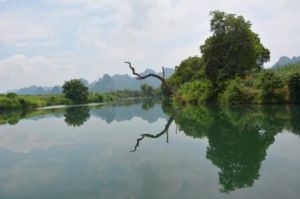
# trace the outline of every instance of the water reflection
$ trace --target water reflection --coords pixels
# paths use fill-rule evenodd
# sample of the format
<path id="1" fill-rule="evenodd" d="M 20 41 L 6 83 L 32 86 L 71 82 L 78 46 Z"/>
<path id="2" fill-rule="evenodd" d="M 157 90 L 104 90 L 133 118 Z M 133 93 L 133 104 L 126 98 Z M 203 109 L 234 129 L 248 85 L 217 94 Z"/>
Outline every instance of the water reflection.
<path id="1" fill-rule="evenodd" d="M 205 107 L 201 107 L 197 109 L 193 107 L 188 107 L 181 112 L 175 120 L 178 126 L 183 130 L 185 134 L 197 138 L 202 138 L 206 135 L 209 143 L 206 156 L 212 163 L 220 169 L 219 176 L 219 182 L 222 186 L 221 192 L 230 192 L 236 189 L 252 186 L 255 180 L 259 178 L 259 172 L 262 162 L 266 157 L 266 152 L 270 145 L 274 142 L 276 134 L 280 133 L 285 129 L 291 129 L 293 133 L 298 134 L 299 115 L 300 111 L 299 107 L 273 106 L 265 106 L 263 107 L 235 107 L 229 108 Z"/>
<path id="2" fill-rule="evenodd" d="M 138 138 L 136 144 L 134 148 L 131 152 L 135 152 L 139 146 L 141 141 L 145 138 L 151 138 L 155 139 L 160 137 L 165 134 L 166 134 L 166 143 L 168 143 L 169 136 L 168 132 L 169 128 L 173 121 L 175 116 L 175 114 L 171 116 L 168 120 L 165 126 L 162 131 L 156 134 L 144 133 L 146 134 L 141 134 L 140 138 Z"/>
<path id="3" fill-rule="evenodd" d="M 64 120 L 67 125 L 75 127 L 79 127 L 89 120 L 91 116 L 101 119 L 110 124 L 114 121 L 118 122 L 131 120 L 135 117 L 138 117 L 151 123 L 155 122 L 160 118 L 166 118 L 159 104 L 158 104 L 153 100 L 149 99 L 141 102 L 131 101 L 126 102 L 121 104 L 113 104 L 104 106 L 100 105 L 92 106 L 85 106 L 47 109 L 42 109 L 24 112 L 8 112 L 0 113 L 0 125 L 16 125 L 20 120 L 24 120 L 28 119 L 33 120 L 38 120 L 50 117 L 60 118 L 64 116 Z"/>
<path id="4" fill-rule="evenodd" d="M 125 142 L 126 147 L 133 147 L 133 152 L 138 151 L 151 139 L 162 138 L 164 135 L 167 143 L 169 139 L 169 130 L 173 123 L 185 135 L 192 138 L 196 141 L 205 138 L 208 142 L 204 157 L 212 163 L 214 168 L 218 168 L 218 181 L 221 186 L 220 191 L 227 193 L 243 188 L 253 186 L 260 177 L 262 163 L 266 158 L 268 150 L 275 140 L 275 136 L 287 130 L 298 136 L 300 135 L 300 106 L 271 106 L 239 107 L 213 107 L 205 106 L 195 107 L 189 106 L 181 110 L 174 110 L 166 105 L 162 106 L 150 100 L 142 103 L 105 106 L 80 107 L 56 109 L 39 110 L 25 113 L 19 112 L 0 114 L 0 125 L 14 125 L 23 120 L 31 120 L 30 126 L 33 125 L 32 120 L 45 120 L 51 118 L 58 118 L 66 123 L 65 127 L 54 128 L 47 133 L 42 130 L 47 123 L 40 125 L 39 129 L 41 133 L 34 127 L 24 133 L 10 130 L 9 134 L 2 132 L 2 143 L 6 148 L 16 152 L 31 153 L 35 148 L 49 149 L 54 146 L 70 145 L 77 141 L 84 144 L 74 156 L 75 165 L 80 163 L 86 165 L 80 161 L 76 162 L 76 157 L 82 149 L 90 150 L 96 154 L 88 161 L 92 164 L 99 161 L 99 165 L 104 164 L 101 158 L 97 159 L 99 151 L 103 152 L 103 158 L 108 157 L 106 167 L 110 169 L 113 164 L 118 171 L 121 164 L 133 156 L 116 157 L 117 152 L 113 151 Z M 135 118 L 143 119 L 150 124 L 162 118 L 167 122 L 159 129 L 143 133 L 136 140 L 136 134 L 130 136 L 129 131 L 134 131 L 140 120 L 130 127 L 126 126 Z M 120 134 L 109 132 L 113 125 L 122 121 L 131 121 L 122 126 L 117 127 Z M 91 140 L 96 142 L 101 139 L 101 145 L 91 146 Z M 148 166 L 147 158 L 130 162 L 144 162 Z M 91 132 L 88 136 L 81 134 L 81 130 L 85 132 Z M 91 124 L 87 125 L 91 118 L 97 119 Z M 174 153 L 184 149 L 184 147 L 178 145 L 178 149 Z M 101 125 L 97 126 L 100 121 L 110 125 Z M 204 174 L 193 172 L 191 176 Z M 102 150 L 93 150 L 93 147 L 98 147 Z M 116 183 L 120 177 L 116 175 Z M 166 160 L 162 158 L 160 164 Z M 26 146 L 26 137 L 29 144 Z M 198 154 L 197 150 L 192 155 Z M 159 153 L 154 156 L 159 158 Z M 110 175 L 117 172 L 111 171 Z M 153 173 L 148 178 L 152 179 Z M 76 127 L 78 128 L 69 128 L 68 126 Z M 112 157 L 117 158 L 112 161 Z M 120 151 L 124 152 L 123 147 Z"/>
<path id="5" fill-rule="evenodd" d="M 67 108 L 64 114 L 65 119 L 64 120 L 68 125 L 76 127 L 79 126 L 83 125 L 90 117 L 90 111 L 89 107 L 85 106 L 83 106 L 79 107 Z"/>
<path id="6" fill-rule="evenodd" d="M 175 114 L 169 111 L 170 117 L 163 131 L 157 134 L 141 134 L 141 137 L 137 139 L 137 142 L 133 151 L 136 151 L 139 146 L 141 141 L 146 137 L 151 138 L 158 138 L 164 134 L 167 134 L 170 123 L 174 120 L 179 129 L 185 134 L 194 138 L 207 138 L 209 145 L 207 148 L 206 157 L 216 166 L 220 169 L 219 174 L 219 182 L 222 187 L 219 191 L 227 193 L 245 187 L 251 187 L 260 176 L 259 172 L 263 161 L 266 157 L 267 150 L 274 141 L 276 135 L 285 129 L 289 130 L 295 134 L 299 135 L 300 125 L 299 119 L 300 117 L 300 108 L 296 106 L 280 106 L 248 107 L 222 107 L 224 108 L 203 106 L 197 107 L 189 106 Z"/>

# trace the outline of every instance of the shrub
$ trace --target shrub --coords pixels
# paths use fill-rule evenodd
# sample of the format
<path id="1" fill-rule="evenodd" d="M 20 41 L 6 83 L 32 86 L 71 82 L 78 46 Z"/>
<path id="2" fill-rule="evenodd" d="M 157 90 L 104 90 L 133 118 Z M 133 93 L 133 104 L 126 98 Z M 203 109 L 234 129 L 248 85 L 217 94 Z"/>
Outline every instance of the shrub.
<path id="1" fill-rule="evenodd" d="M 183 103 L 190 103 L 195 104 L 205 102 L 208 98 L 210 94 L 210 91 L 212 87 L 210 81 L 206 80 L 194 80 L 196 81 L 188 82 L 186 83 L 181 86 L 175 95 L 176 100 Z"/>
<path id="2" fill-rule="evenodd" d="M 262 96 L 262 102 L 265 103 L 283 103 L 285 100 L 286 93 L 285 92 L 286 89 L 284 89 L 284 83 L 283 81 L 278 75 L 271 71 L 266 71 L 262 76 L 261 80 Z"/>
<path id="3" fill-rule="evenodd" d="M 228 81 L 226 86 L 224 92 L 219 95 L 219 103 L 224 104 L 249 104 L 256 103 L 258 102 L 258 98 L 259 92 L 256 90 L 245 85 L 245 81 L 238 77 L 233 80 Z"/>
<path id="4" fill-rule="evenodd" d="M 103 102 L 104 98 L 103 95 L 102 95 L 98 93 L 90 93 L 89 96 L 89 102 L 99 103 Z"/>
<path id="5" fill-rule="evenodd" d="M 13 110 L 21 110 L 22 106 L 19 101 L 18 99 L 14 98 L 13 99 L 4 97 L 5 98 L 0 98 L 0 111 Z"/>
<path id="6" fill-rule="evenodd" d="M 295 103 L 300 103 L 300 73 L 296 73 L 291 75 L 290 74 L 288 81 L 289 94 L 289 98 L 290 102 Z"/>

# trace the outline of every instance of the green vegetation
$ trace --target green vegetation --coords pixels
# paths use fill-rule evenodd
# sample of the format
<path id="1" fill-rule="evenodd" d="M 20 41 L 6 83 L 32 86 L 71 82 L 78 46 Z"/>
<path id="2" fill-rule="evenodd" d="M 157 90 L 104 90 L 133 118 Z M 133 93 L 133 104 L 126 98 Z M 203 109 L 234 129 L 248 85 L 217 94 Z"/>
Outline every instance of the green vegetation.
<path id="1" fill-rule="evenodd" d="M 234 79 L 226 82 L 227 84 L 225 88 L 224 92 L 220 93 L 219 96 L 219 103 L 222 104 L 250 104 L 257 103 L 258 101 L 258 94 L 257 90 L 253 89 L 247 85 L 245 81 L 239 77 L 237 77 Z"/>
<path id="2" fill-rule="evenodd" d="M 0 95 L 0 112 L 13 110 L 17 111 L 26 110 L 37 108 L 40 107 L 56 105 L 68 104 L 72 103 L 67 99 L 60 95 L 54 96 L 19 96 L 15 94 L 9 93 L 6 95 Z"/>
<path id="3" fill-rule="evenodd" d="M 163 87 L 161 92 L 166 96 L 171 97 L 173 102 L 177 104 L 202 104 L 206 102 L 224 104 L 268 104 L 291 103 L 300 103 L 300 64 L 293 64 L 277 69 L 262 69 L 263 64 L 270 60 L 270 52 L 261 43 L 258 35 L 251 30 L 251 23 L 240 16 L 229 14 L 219 11 L 214 11 L 210 13 L 212 17 L 210 24 L 212 34 L 200 48 L 203 57 L 194 56 L 184 60 L 176 67 L 175 72 L 167 81 L 168 86 L 172 88 L 173 93 L 167 93 Z"/>
<path id="4" fill-rule="evenodd" d="M 208 98 L 210 93 L 211 87 L 212 87 L 210 81 L 206 80 L 198 81 L 200 80 L 194 80 L 196 81 L 187 82 L 182 85 L 178 90 L 175 96 L 176 97 L 176 101 L 178 101 L 182 103 L 193 103 L 193 104 L 205 102 Z"/>
<path id="5" fill-rule="evenodd" d="M 88 87 L 85 86 L 80 80 L 72 79 L 73 80 L 66 81 L 63 86 L 63 92 L 66 98 L 67 98 L 73 101 L 74 102 L 79 103 L 83 103 L 87 101 L 88 99 Z"/>
<path id="6" fill-rule="evenodd" d="M 256 69 L 260 69 L 263 64 L 267 61 L 269 61 L 270 53 L 260 42 L 258 35 L 251 30 L 251 23 L 247 21 L 241 16 L 237 16 L 233 14 L 229 14 L 219 11 L 211 11 L 212 18 L 210 22 L 210 28 L 213 34 L 212 36 L 207 39 L 204 44 L 200 47 L 204 63 L 205 63 L 205 73 L 207 78 L 212 81 L 214 85 L 217 85 L 219 81 L 236 78 L 235 76 L 243 77 L 250 72 Z"/>
<path id="7" fill-rule="evenodd" d="M 72 105 L 86 103 L 101 103 L 105 102 L 109 103 L 126 99 L 153 98 L 159 98 L 161 95 L 160 89 L 155 89 L 152 87 L 147 85 L 143 85 L 140 90 L 135 91 L 127 90 L 120 90 L 108 93 L 88 93 L 85 86 L 78 80 L 71 80 L 66 82 L 64 86 L 64 91 L 65 95 L 46 95 L 40 96 L 18 95 L 15 93 L 0 94 L 0 112 L 15 111 L 19 111 L 19 112 L 33 109 L 41 107 L 59 105 Z"/>

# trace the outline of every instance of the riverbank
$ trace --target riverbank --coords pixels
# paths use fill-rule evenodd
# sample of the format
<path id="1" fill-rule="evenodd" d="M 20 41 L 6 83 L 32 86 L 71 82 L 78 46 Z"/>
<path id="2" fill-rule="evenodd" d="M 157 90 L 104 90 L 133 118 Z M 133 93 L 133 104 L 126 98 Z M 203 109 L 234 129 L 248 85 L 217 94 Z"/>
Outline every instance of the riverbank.
<path id="1" fill-rule="evenodd" d="M 158 94 L 151 97 L 145 96 L 142 92 L 138 91 L 123 90 L 121 91 L 116 91 L 108 93 L 89 93 L 87 101 L 80 104 L 73 102 L 62 95 L 33 96 L 31 95 L 18 95 L 14 93 L 0 94 L 0 112 L 18 111 L 18 112 L 31 110 L 38 109 L 44 109 L 51 108 L 49 109 L 58 108 L 64 108 L 77 106 L 96 105 L 100 105 L 105 103 L 109 103 L 111 104 L 116 103 L 120 104 L 120 101 L 124 102 L 125 101 L 135 101 L 146 100 L 154 98 L 161 98 Z"/>

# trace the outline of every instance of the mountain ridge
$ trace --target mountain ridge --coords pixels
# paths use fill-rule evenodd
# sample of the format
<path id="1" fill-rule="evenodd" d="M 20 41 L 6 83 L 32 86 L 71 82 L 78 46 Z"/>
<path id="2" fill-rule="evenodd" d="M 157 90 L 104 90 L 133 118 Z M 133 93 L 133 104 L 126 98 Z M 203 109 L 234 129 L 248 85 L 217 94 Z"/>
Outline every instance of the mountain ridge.
<path id="1" fill-rule="evenodd" d="M 273 68 L 274 69 L 283 67 L 287 65 L 296 63 L 300 62 L 300 56 L 294 56 L 291 58 L 290 58 L 286 56 L 281 56 L 277 62 L 270 68 Z"/>
<path id="2" fill-rule="evenodd" d="M 143 80 L 136 80 L 136 78 L 127 74 L 115 74 L 113 75 L 105 74 L 96 80 L 89 83 L 89 81 L 83 78 L 79 79 L 82 83 L 88 87 L 90 92 L 112 92 L 112 91 L 128 89 L 129 90 L 139 90 L 142 84 L 147 84 L 155 88 L 157 88 L 161 85 L 160 81 L 154 78 L 150 78 Z M 49 86 L 44 86 L 31 85 L 33 86 L 25 87 L 8 91 L 9 92 L 14 92 L 20 95 L 50 95 L 61 94 L 63 89 L 61 85 Z M 170 77 L 174 73 L 175 69 L 173 68 L 165 68 L 165 74 L 166 78 Z M 147 69 L 141 74 L 146 75 L 144 74 L 154 73 L 162 76 L 162 72 L 156 72 L 151 69 Z"/>

